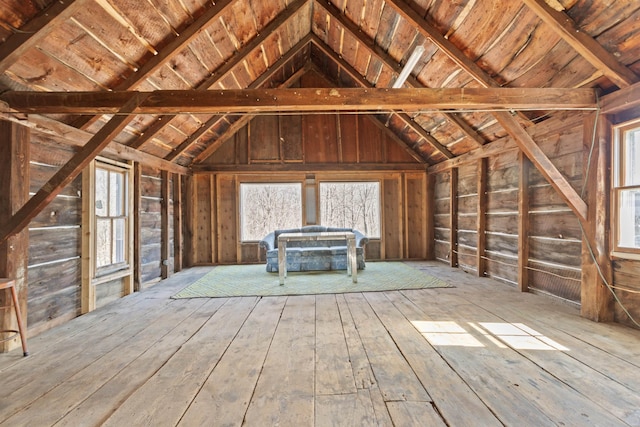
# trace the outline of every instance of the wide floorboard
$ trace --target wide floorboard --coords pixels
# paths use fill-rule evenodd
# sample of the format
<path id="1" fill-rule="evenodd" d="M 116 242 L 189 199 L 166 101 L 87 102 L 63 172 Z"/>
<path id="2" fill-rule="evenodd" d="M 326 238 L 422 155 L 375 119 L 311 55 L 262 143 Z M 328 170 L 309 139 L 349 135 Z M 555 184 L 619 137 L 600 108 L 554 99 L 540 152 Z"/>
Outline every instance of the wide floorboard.
<path id="1" fill-rule="evenodd" d="M 578 308 L 546 296 L 521 293 L 499 282 L 470 275 L 435 262 L 414 262 L 409 264 L 442 278 L 456 287 L 421 290 L 284 297 L 209 299 L 170 299 L 171 295 L 207 272 L 209 268 L 188 269 L 142 292 L 127 297 L 30 339 L 30 356 L 24 359 L 19 350 L 0 355 L 0 426 L 199 426 L 238 425 L 261 426 L 503 426 L 640 426 L 640 331 L 615 324 L 598 324 L 580 318 Z"/>

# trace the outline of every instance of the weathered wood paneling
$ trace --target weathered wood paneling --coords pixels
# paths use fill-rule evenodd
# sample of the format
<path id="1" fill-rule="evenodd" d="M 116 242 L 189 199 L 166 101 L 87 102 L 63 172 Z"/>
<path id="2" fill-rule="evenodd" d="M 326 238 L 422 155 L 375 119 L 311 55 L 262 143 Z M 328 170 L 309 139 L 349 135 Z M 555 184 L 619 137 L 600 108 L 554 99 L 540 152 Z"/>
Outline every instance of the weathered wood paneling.
<path id="1" fill-rule="evenodd" d="M 638 292 L 640 292 L 640 280 L 637 279 L 640 277 L 640 261 L 623 259 L 616 259 L 613 263 L 614 270 L 613 271 L 614 281 L 613 286 L 618 287 L 615 291 L 618 297 L 626 309 L 636 320 L 640 319 L 640 298 L 638 298 Z M 632 323 L 627 315 L 622 309 L 619 304 L 615 304 L 614 308 L 615 312 L 615 320 L 625 324 L 632 325 Z"/>
<path id="2" fill-rule="evenodd" d="M 212 241 L 213 237 L 212 232 L 212 201 L 213 193 L 211 177 L 207 175 L 199 175 L 194 177 L 196 189 L 195 190 L 194 227 L 194 239 L 193 246 L 196 252 L 191 255 L 195 264 L 209 264 L 213 263 L 212 254 Z"/>
<path id="3" fill-rule="evenodd" d="M 221 177 L 217 181 L 218 186 L 216 194 L 219 196 L 216 201 L 217 211 L 216 236 L 217 256 L 217 262 L 225 264 L 238 262 L 238 249 L 237 214 L 236 179 L 232 176 L 227 177 Z"/>
<path id="4" fill-rule="evenodd" d="M 81 210 L 81 176 L 74 180 L 37 216 L 29 223 L 29 263 L 28 274 L 29 286 L 28 297 L 27 324 L 30 329 L 42 331 L 58 323 L 60 319 L 67 320 L 78 315 L 80 307 Z M 30 192 L 37 192 L 59 169 L 74 153 L 68 147 L 58 144 L 34 132 L 31 145 Z"/>
<path id="5" fill-rule="evenodd" d="M 406 204 L 407 208 L 406 219 L 406 226 L 407 258 L 424 259 L 426 255 L 426 226 L 427 222 L 426 213 L 426 175 L 419 176 L 409 175 L 406 178 Z"/>
<path id="6" fill-rule="evenodd" d="M 141 186 L 141 209 L 139 213 L 141 230 L 140 230 L 142 250 L 141 251 L 141 269 L 142 273 L 141 277 L 143 284 L 153 281 L 161 276 L 161 237 L 162 233 L 161 226 L 161 189 L 162 183 L 159 171 L 143 168 L 140 182 Z M 115 297 L 116 291 L 108 291 L 109 297 Z"/>

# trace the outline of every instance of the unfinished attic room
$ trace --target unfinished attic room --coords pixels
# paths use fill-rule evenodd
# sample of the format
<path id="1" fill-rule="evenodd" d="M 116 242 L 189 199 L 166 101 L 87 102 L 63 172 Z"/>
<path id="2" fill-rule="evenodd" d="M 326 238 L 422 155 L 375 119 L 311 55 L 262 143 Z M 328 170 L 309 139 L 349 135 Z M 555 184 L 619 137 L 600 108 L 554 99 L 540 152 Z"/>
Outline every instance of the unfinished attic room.
<path id="1" fill-rule="evenodd" d="M 608 426 L 640 426 L 640 1 L 631 0 L 0 0 L 0 385 L 0 426 Z"/>

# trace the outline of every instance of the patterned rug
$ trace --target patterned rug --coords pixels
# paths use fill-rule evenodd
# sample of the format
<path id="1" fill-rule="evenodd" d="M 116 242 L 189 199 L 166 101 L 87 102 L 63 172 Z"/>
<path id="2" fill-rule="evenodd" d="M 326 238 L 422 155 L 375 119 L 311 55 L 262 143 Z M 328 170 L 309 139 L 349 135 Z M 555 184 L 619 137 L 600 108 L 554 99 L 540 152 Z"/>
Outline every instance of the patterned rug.
<path id="1" fill-rule="evenodd" d="M 201 278 L 172 297 L 177 298 L 257 296 L 303 295 L 316 294 L 331 294 L 357 292 L 388 291 L 393 290 L 453 287 L 446 282 L 401 262 L 368 262 L 365 270 L 359 270 L 357 276 L 358 282 L 354 284 L 345 271 L 289 272 L 284 285 L 280 287 L 278 273 L 267 273 L 264 265 L 244 265 L 218 266 Z"/>

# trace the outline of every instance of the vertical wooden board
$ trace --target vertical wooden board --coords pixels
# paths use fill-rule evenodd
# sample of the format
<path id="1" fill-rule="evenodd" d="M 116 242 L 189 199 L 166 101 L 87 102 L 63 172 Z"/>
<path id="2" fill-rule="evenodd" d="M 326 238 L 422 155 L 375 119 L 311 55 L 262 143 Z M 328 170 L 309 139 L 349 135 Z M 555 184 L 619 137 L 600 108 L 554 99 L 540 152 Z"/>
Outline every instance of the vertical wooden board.
<path id="1" fill-rule="evenodd" d="M 359 150 L 359 122 L 356 115 L 342 114 L 338 116 L 340 131 L 340 136 L 342 155 L 342 159 L 344 163 L 357 163 L 359 158 L 358 154 Z"/>
<path id="2" fill-rule="evenodd" d="M 219 177 L 217 184 L 218 187 L 216 192 L 217 200 L 216 202 L 218 223 L 217 221 L 216 243 L 218 259 L 218 263 L 232 263 L 237 262 L 237 223 L 236 181 L 235 177 L 231 176 Z"/>
<path id="3" fill-rule="evenodd" d="M 96 308 L 102 307 L 121 298 L 125 295 L 123 279 L 115 279 L 115 280 L 99 284 L 96 287 L 95 294 L 96 292 Z"/>
<path id="4" fill-rule="evenodd" d="M 249 132 L 249 153 L 251 161 L 275 161 L 280 159 L 279 121 L 277 116 L 273 115 L 258 115 L 250 121 L 248 126 Z"/>
<path id="5" fill-rule="evenodd" d="M 210 179 L 208 175 L 195 175 L 193 178 L 195 182 L 195 193 L 194 232 L 194 240 L 193 245 L 195 249 L 193 256 L 194 263 L 199 264 L 206 264 L 212 262 L 212 252 L 211 247 L 212 237 L 212 226 L 211 217 L 212 213 L 210 209 L 211 197 Z"/>
<path id="6" fill-rule="evenodd" d="M 383 206 L 384 248 L 384 259 L 398 259 L 402 258 L 402 241 L 403 237 L 402 226 L 402 197 L 401 184 L 398 178 L 392 179 L 383 179 L 383 192 L 384 202 Z"/>
<path id="7" fill-rule="evenodd" d="M 260 249 L 257 243 L 240 243 L 240 258 L 239 263 L 257 263 L 261 261 L 259 258 Z"/>
<path id="8" fill-rule="evenodd" d="M 279 117 L 280 123 L 280 139 L 282 146 L 282 157 L 285 162 L 300 162 L 304 160 L 304 156 L 302 136 L 302 119 L 300 115 L 284 115 Z"/>
<path id="9" fill-rule="evenodd" d="M 303 116 L 303 133 L 305 160 L 306 163 L 338 163 L 339 157 L 337 139 L 337 135 L 336 116 L 331 114 L 319 114 L 315 115 L 307 115 Z"/>
<path id="10" fill-rule="evenodd" d="M 335 295 L 316 295 L 316 322 L 315 393 L 320 395 L 351 394 L 356 392 L 356 387 L 347 346 L 344 337 L 343 327 L 340 318 L 339 311 Z"/>
<path id="11" fill-rule="evenodd" d="M 640 318 L 640 298 L 638 297 L 640 290 L 640 282 L 637 277 L 640 277 L 640 261 L 632 260 L 618 259 L 613 262 L 613 285 L 617 287 L 615 291 L 617 296 L 626 309 L 636 321 Z M 620 304 L 615 304 L 614 311 L 615 321 L 631 326 L 634 326 L 629 317 L 620 306 Z"/>
<path id="12" fill-rule="evenodd" d="M 314 397 L 315 317 L 315 296 L 295 296 L 288 298 L 274 336 L 252 399 L 244 419 L 246 425 L 312 425 L 314 417 Z"/>
<path id="13" fill-rule="evenodd" d="M 359 152 L 359 156 L 360 162 L 367 163 L 378 163 L 383 162 L 384 148 L 384 136 L 379 128 L 372 123 L 368 117 L 361 115 L 357 115 L 358 120 Z"/>
<path id="14" fill-rule="evenodd" d="M 426 175 L 416 176 L 408 175 L 406 181 L 406 200 L 407 212 L 406 216 L 407 238 L 407 257 L 421 259 L 425 258 L 426 254 L 427 237 L 426 227 L 427 223 L 425 203 L 427 198 L 426 189 Z"/>
<path id="15" fill-rule="evenodd" d="M 383 135 L 383 141 L 385 153 L 384 157 L 388 163 L 416 163 L 416 159 L 410 155 L 407 151 L 406 146 L 395 139 L 388 135 Z"/>

